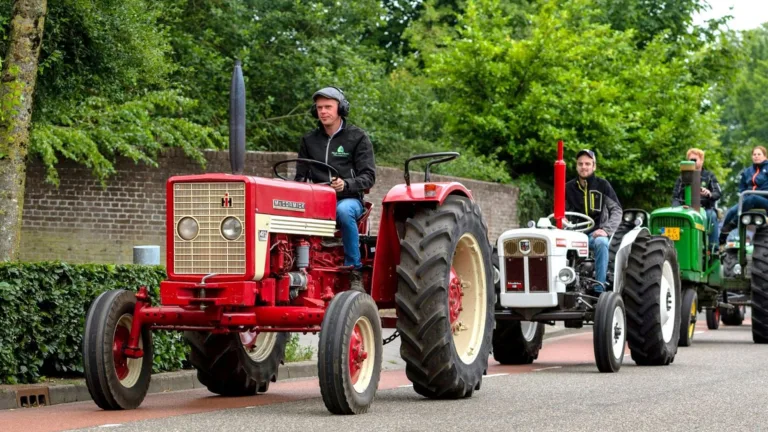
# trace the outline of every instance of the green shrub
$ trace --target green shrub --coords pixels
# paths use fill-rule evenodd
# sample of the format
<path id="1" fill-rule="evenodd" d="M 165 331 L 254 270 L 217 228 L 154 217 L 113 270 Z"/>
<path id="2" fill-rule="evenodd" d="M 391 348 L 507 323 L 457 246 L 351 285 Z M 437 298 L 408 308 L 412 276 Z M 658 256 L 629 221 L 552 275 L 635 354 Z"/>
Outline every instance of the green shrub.
<path id="1" fill-rule="evenodd" d="M 314 353 L 314 349 L 310 346 L 301 344 L 297 333 L 292 333 L 291 336 L 286 345 L 285 360 L 286 363 L 310 360 Z"/>
<path id="2" fill-rule="evenodd" d="M 141 286 L 147 286 L 154 304 L 159 301 L 159 284 L 166 276 L 164 267 L 131 265 L 74 265 L 58 262 L 37 263 L 0 263 L 0 346 L 0 383 L 14 384 L 35 382 L 43 375 L 79 374 L 83 372 L 81 349 L 86 313 L 92 301 L 101 293 L 110 289 L 123 289 L 135 291 Z M 154 332 L 154 372 L 180 369 L 188 351 L 188 347 L 178 332 Z"/>

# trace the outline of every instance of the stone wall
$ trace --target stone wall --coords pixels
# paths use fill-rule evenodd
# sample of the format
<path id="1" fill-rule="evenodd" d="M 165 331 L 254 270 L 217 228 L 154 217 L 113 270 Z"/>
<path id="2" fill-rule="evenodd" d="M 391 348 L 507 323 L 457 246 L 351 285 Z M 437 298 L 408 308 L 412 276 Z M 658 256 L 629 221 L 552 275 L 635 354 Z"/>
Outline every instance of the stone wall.
<path id="1" fill-rule="evenodd" d="M 164 264 L 165 250 L 165 182 L 170 176 L 215 172 L 230 172 L 228 151 L 206 151 L 207 166 L 203 168 L 178 150 L 169 150 L 160 157 L 156 168 L 123 159 L 118 160 L 116 166 L 117 174 L 109 180 L 105 188 L 92 176 L 88 168 L 64 161 L 57 167 L 61 183 L 58 188 L 45 182 L 45 171 L 40 161 L 32 160 L 28 166 L 23 222 L 21 259 L 25 261 L 58 260 L 75 263 L 131 263 L 133 254 L 132 247 L 138 245 L 161 245 L 161 259 Z M 518 226 L 516 205 L 518 190 L 510 186 L 472 180 L 458 179 L 469 188 L 480 204 L 489 227 L 492 242 L 504 230 Z M 367 199 L 375 204 L 372 231 L 377 230 L 381 199 L 392 186 L 403 182 L 402 170 L 380 166 L 377 170 L 377 182 Z M 272 165 L 277 161 L 296 157 L 296 153 L 277 153 L 247 152 L 245 174 L 272 177 Z M 449 180 L 454 178 L 434 175 L 435 180 Z M 412 179 L 420 182 L 423 174 L 413 174 Z"/>

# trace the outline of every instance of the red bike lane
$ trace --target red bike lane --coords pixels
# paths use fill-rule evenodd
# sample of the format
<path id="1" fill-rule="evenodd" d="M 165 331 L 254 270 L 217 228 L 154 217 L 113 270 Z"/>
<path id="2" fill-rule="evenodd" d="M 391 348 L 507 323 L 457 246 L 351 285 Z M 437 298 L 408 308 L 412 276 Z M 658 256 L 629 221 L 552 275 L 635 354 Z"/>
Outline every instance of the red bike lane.
<path id="1" fill-rule="evenodd" d="M 267 393 L 249 397 L 221 397 L 202 389 L 150 394 L 138 409 L 126 411 L 105 411 L 100 409 L 91 401 L 57 405 L 46 407 L 9 410 L 0 412 L 0 429 L 8 431 L 20 431 L 27 430 L 39 432 L 57 431 L 106 425 L 124 424 L 131 422 L 230 409 L 286 403 L 321 397 L 317 378 L 274 382 Z M 487 375 L 522 374 L 542 370 L 594 363 L 594 357 L 591 330 L 583 333 L 572 334 L 547 339 L 536 362 L 532 365 L 514 366 L 502 366 L 491 359 Z M 403 370 L 388 370 L 382 372 L 379 388 L 379 392 L 411 385 Z M 628 349 L 625 362 L 630 361 Z M 697 330 L 703 329 L 697 324 Z"/>

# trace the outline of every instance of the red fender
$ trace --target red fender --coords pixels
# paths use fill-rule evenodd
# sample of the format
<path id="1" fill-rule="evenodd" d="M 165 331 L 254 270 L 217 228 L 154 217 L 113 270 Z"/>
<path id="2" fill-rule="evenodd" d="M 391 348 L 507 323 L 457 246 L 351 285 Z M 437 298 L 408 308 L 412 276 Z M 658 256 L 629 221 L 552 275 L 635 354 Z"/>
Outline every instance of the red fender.
<path id="1" fill-rule="evenodd" d="M 448 182 L 444 183 L 414 183 L 409 186 L 403 184 L 392 187 L 383 200 L 382 214 L 378 231 L 374 261 L 371 289 L 371 295 L 381 308 L 395 308 L 395 295 L 398 283 L 396 269 L 400 259 L 400 242 L 395 223 L 400 216 L 396 214 L 396 209 L 402 205 L 422 204 L 441 205 L 449 195 L 459 195 L 466 196 L 472 199 L 471 191 L 458 182 Z M 434 187 L 434 194 L 426 195 Z"/>

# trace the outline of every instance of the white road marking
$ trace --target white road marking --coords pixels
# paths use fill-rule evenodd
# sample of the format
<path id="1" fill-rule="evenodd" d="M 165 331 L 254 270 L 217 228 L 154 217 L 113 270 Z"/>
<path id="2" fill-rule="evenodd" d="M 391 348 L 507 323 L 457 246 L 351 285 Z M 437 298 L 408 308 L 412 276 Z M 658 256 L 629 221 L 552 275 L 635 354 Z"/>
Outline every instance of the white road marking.
<path id="1" fill-rule="evenodd" d="M 97 427 L 102 428 L 107 428 L 120 427 L 123 425 L 121 424 L 104 424 Z"/>
<path id="2" fill-rule="evenodd" d="M 559 369 L 563 367 L 561 366 L 551 366 L 553 367 L 548 367 L 536 369 L 533 370 L 533 372 L 537 372 L 546 370 L 555 369 Z"/>
<path id="3" fill-rule="evenodd" d="M 413 387 L 413 384 L 410 384 L 406 385 L 401 385 L 397 388 L 406 388 Z"/>
<path id="4" fill-rule="evenodd" d="M 698 331 L 694 332 L 694 334 L 702 334 L 707 332 L 705 331 Z"/>
<path id="5" fill-rule="evenodd" d="M 496 377 L 510 375 L 507 373 L 497 373 L 499 374 L 494 374 L 486 375 L 482 378 L 485 378 Z"/>

